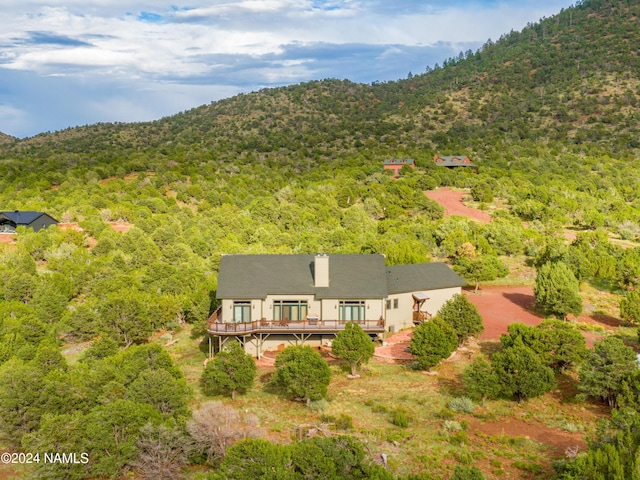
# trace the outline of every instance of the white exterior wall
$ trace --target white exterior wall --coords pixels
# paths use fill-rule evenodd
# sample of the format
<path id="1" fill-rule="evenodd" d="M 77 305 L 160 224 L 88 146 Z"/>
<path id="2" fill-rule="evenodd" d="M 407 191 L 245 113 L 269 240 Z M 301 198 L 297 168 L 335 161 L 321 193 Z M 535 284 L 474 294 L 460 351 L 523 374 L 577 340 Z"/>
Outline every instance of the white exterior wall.
<path id="1" fill-rule="evenodd" d="M 234 300 L 230 300 L 224 299 L 222 302 L 221 317 L 221 321 L 229 323 L 233 322 L 233 312 Z M 251 308 L 251 321 L 256 321 L 262 319 L 262 300 L 250 300 Z"/>
<path id="2" fill-rule="evenodd" d="M 454 287 L 449 288 L 436 290 L 420 291 L 390 295 L 388 298 L 391 302 L 391 308 L 386 310 L 386 319 L 385 326 L 387 331 L 398 331 L 408 327 L 413 326 L 413 306 L 414 304 L 413 293 L 422 293 L 430 298 L 422 304 L 421 311 L 426 311 L 434 317 L 443 305 L 456 294 L 461 293 L 461 287 Z M 394 300 L 398 300 L 398 309 L 393 308 Z"/>
<path id="3" fill-rule="evenodd" d="M 320 319 L 329 320 L 338 320 L 339 312 L 339 300 L 331 299 L 315 300 L 313 295 L 269 295 L 265 300 L 257 299 L 251 300 L 251 321 L 258 321 L 263 318 L 269 321 L 274 320 L 273 315 L 273 302 L 276 300 L 291 300 L 306 301 L 308 306 L 308 315 L 318 315 Z M 384 300 L 380 299 L 369 299 L 365 301 L 365 315 L 367 320 L 376 320 L 383 316 L 384 318 Z M 222 299 L 221 322 L 233 322 L 233 310 L 234 300 Z"/>
<path id="4" fill-rule="evenodd" d="M 320 315 L 320 302 L 315 300 L 313 295 L 270 295 L 263 301 L 261 301 L 262 315 L 260 318 L 264 318 L 269 321 L 274 321 L 273 306 L 274 301 L 286 300 L 301 301 L 306 301 L 308 306 L 307 315 L 316 314 Z"/>
<path id="5" fill-rule="evenodd" d="M 395 332 L 408 327 L 413 326 L 413 302 L 412 293 L 392 294 L 388 298 L 391 304 L 390 308 L 386 308 L 386 313 L 385 330 L 388 331 Z M 394 308 L 394 303 L 396 299 L 398 302 L 398 309 Z"/>
<path id="6" fill-rule="evenodd" d="M 425 309 L 433 315 L 436 315 L 442 306 L 450 299 L 456 294 L 461 294 L 461 287 L 454 287 L 450 288 L 437 290 L 425 291 L 424 293 L 431 298 L 423 304 L 423 310 Z"/>

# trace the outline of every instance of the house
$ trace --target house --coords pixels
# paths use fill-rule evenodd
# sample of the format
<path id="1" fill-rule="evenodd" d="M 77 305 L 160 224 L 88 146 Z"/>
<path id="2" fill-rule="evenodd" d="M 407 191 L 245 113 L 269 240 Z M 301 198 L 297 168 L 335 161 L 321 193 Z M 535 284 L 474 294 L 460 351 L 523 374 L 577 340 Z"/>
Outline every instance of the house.
<path id="1" fill-rule="evenodd" d="M 450 168 L 461 167 L 471 167 L 475 168 L 477 166 L 472 163 L 468 156 L 463 155 L 443 156 L 439 156 L 434 156 L 434 161 L 437 166 L 441 166 Z"/>
<path id="2" fill-rule="evenodd" d="M 394 178 L 400 178 L 400 171 L 403 166 L 407 165 L 415 170 L 415 163 L 414 159 L 395 159 L 394 158 L 390 159 L 384 160 L 384 170 L 392 170 Z"/>
<path id="3" fill-rule="evenodd" d="M 49 226 L 58 224 L 57 220 L 45 213 L 32 211 L 17 211 L 0 212 L 0 233 L 14 233 L 18 226 L 24 226 L 32 229 L 37 232 L 41 229 Z"/>
<path id="4" fill-rule="evenodd" d="M 231 339 L 239 339 L 245 350 L 259 358 L 264 351 L 281 349 L 290 344 L 327 345 L 348 321 L 355 321 L 370 335 L 382 336 L 386 332 L 394 332 L 430 318 L 466 283 L 443 263 L 430 263 L 387 267 L 384 255 L 341 255 L 223 255 L 220 262 L 217 297 L 221 304 L 209 319 L 208 326 L 210 357 Z"/>

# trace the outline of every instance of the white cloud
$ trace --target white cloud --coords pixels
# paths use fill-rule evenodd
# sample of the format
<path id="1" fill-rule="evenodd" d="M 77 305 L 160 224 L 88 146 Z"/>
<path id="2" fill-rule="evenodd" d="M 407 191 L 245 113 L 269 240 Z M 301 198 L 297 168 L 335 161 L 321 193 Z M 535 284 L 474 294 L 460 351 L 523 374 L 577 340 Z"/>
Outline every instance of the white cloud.
<path id="1" fill-rule="evenodd" d="M 153 0 L 134 0 L 123 7 L 120 0 L 4 0 L 0 13 L 0 71 L 24 72 L 30 75 L 66 78 L 69 86 L 65 91 L 71 103 L 86 102 L 95 122 L 114 120 L 112 113 L 107 119 L 99 116 L 116 111 L 120 121 L 137 120 L 149 113 L 160 111 L 158 105 L 139 103 L 164 101 L 163 115 L 171 114 L 168 108 L 184 109 L 223 95 L 273 85 L 327 77 L 350 78 L 355 81 L 387 80 L 402 77 L 410 70 L 415 73 L 456 53 L 456 49 L 478 48 L 484 41 L 558 11 L 569 2 L 554 0 L 509 2 L 396 0 L 392 2 L 377 0 L 195 0 L 187 4 L 162 4 Z M 14 85 L 7 95 L 0 95 L 0 109 L 5 112 L 27 111 L 22 95 L 30 94 Z M 33 113 L 23 115 L 12 124 L 10 112 L 0 116 L 0 131 L 21 135 L 35 133 L 39 127 L 24 128 L 24 118 L 37 118 Z M 87 121 L 73 110 L 52 110 L 64 122 Z M 102 96 L 90 89 L 83 98 L 84 89 L 72 88 L 97 79 L 105 92 Z M 141 90 L 150 88 L 168 95 L 139 94 Z M 100 108 L 102 100 L 109 107 Z"/>

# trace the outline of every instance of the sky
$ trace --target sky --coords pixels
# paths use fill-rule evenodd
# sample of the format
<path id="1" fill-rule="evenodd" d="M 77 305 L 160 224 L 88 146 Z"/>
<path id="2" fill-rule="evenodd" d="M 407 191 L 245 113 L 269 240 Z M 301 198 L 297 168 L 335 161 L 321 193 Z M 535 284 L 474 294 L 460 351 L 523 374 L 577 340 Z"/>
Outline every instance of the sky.
<path id="1" fill-rule="evenodd" d="M 165 3 L 159 0 L 4 0 L 0 12 L 0 132 L 21 138 L 72 127 L 103 122 L 133 122 L 154 120 L 237 94 L 313 80 L 334 78 L 366 83 L 392 81 L 419 73 L 463 51 L 479 49 L 488 39 L 496 40 L 503 34 L 552 15 L 572 4 L 567 0 L 193 0 L 188 3 Z"/>

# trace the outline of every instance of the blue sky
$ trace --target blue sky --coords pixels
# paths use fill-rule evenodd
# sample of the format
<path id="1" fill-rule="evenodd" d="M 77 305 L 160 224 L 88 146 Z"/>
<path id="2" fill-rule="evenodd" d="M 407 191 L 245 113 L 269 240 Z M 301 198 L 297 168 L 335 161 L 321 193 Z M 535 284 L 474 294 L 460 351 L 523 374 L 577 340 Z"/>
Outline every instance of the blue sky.
<path id="1" fill-rule="evenodd" d="M 81 125 L 112 121 L 127 122 L 153 120 L 242 92 L 324 78 L 337 78 L 366 83 L 393 80 L 424 72 L 426 68 L 468 49 L 475 50 L 490 38 L 494 40 L 513 29 L 518 30 L 544 16 L 550 16 L 572 4 L 561 0 L 452 0 L 193 0 L 188 3 L 166 3 L 156 0 L 102 0 L 4 0 L 0 15 L 0 131 L 20 138 Z"/>

